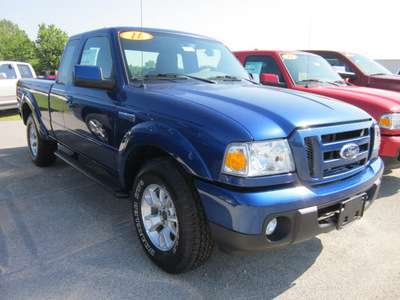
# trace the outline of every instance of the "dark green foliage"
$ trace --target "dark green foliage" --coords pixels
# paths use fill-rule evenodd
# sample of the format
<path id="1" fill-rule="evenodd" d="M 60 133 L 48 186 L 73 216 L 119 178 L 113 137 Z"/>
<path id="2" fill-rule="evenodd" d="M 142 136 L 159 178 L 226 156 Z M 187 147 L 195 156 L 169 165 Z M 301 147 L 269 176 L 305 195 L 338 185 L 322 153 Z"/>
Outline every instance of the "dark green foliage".
<path id="1" fill-rule="evenodd" d="M 34 68 L 37 74 L 43 74 L 44 70 L 52 71 L 57 70 L 63 50 L 68 39 L 68 35 L 62 30 L 57 28 L 53 25 L 39 24 L 37 38 L 35 42 L 31 41 L 24 30 L 19 29 L 17 24 L 15 24 L 8 20 L 2 19 L 0 22 L 0 60 L 9 60 L 29 62 Z"/>
<path id="2" fill-rule="evenodd" d="M 38 60 L 38 65 L 36 65 L 36 69 L 41 73 L 45 70 L 53 71 L 58 69 L 59 64 L 62 54 L 63 50 L 68 39 L 68 35 L 60 29 L 56 28 L 53 24 L 46 27 L 45 23 L 40 24 L 37 36 L 37 40 L 35 41 L 36 51 L 36 56 Z"/>
<path id="3" fill-rule="evenodd" d="M 147 74 L 148 74 L 149 71 L 154 71 L 156 67 L 156 62 L 152 60 L 146 62 L 143 69 L 143 74 L 142 71 L 142 67 L 138 66 L 129 65 L 129 70 L 132 78 Z"/>
<path id="4" fill-rule="evenodd" d="M 0 22 L 0 60 L 13 60 L 18 61 L 33 62 L 35 57 L 34 47 L 35 48 L 34 43 L 30 40 L 25 31 L 19 29 L 17 25 L 6 19 L 2 19 Z"/>

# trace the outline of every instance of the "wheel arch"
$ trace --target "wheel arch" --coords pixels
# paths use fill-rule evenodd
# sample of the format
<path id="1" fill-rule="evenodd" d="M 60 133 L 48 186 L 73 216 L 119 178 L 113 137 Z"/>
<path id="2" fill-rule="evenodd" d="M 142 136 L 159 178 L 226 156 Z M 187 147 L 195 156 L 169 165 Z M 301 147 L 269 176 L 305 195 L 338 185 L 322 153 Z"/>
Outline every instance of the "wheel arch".
<path id="1" fill-rule="evenodd" d="M 43 139 L 48 140 L 49 140 L 48 135 L 48 133 L 41 119 L 41 114 L 35 99 L 34 95 L 28 91 L 25 91 L 22 97 L 20 108 L 21 116 L 25 125 L 27 124 L 27 121 L 30 114 L 32 114 L 34 120 L 38 127 L 39 134 Z"/>
<path id="2" fill-rule="evenodd" d="M 134 126 L 131 130 L 126 133 L 120 146 L 117 158 L 117 163 L 119 174 L 119 179 L 124 188 L 128 190 L 131 188 L 136 174 L 140 167 L 147 161 L 153 158 L 165 156 L 171 156 L 189 175 L 199 177 L 208 180 L 213 180 L 210 172 L 201 156 L 190 141 L 179 132 L 173 128 L 161 123 L 150 121 Z"/>

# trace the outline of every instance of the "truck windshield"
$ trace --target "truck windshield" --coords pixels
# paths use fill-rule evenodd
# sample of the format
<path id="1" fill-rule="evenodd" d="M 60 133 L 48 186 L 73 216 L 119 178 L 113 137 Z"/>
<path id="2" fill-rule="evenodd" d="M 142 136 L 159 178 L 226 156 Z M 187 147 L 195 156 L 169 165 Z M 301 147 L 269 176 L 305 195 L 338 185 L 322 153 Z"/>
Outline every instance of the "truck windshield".
<path id="1" fill-rule="evenodd" d="M 346 85 L 342 78 L 336 73 L 326 60 L 319 56 L 306 54 L 281 53 L 280 57 L 289 73 L 295 85 Z"/>
<path id="2" fill-rule="evenodd" d="M 210 83 L 235 82 L 250 79 L 249 75 L 233 54 L 222 44 L 217 41 L 205 38 L 201 38 L 180 34 L 165 33 L 148 31 L 144 32 L 134 31 L 126 31 L 120 33 L 120 40 L 123 52 L 125 56 L 126 69 L 131 81 L 140 80 L 154 81 L 162 80 L 181 81 L 188 79 L 196 79 Z"/>
<path id="3" fill-rule="evenodd" d="M 353 62 L 357 67 L 361 69 L 361 71 L 367 75 L 392 75 L 392 73 L 384 67 L 378 63 L 371 59 L 362 55 L 356 54 L 346 53 L 345 56 Z"/>

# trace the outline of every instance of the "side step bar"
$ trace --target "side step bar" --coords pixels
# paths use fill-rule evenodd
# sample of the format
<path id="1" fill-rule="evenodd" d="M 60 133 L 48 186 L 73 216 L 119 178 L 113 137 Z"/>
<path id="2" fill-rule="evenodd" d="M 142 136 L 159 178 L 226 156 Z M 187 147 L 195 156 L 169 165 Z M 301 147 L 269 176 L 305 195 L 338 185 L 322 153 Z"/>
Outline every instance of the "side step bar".
<path id="1" fill-rule="evenodd" d="M 129 197 L 129 193 L 121 189 L 121 187 L 111 182 L 105 178 L 99 175 L 92 170 L 81 163 L 76 159 L 64 152 L 58 149 L 54 154 L 59 158 L 82 173 L 101 186 L 105 189 L 112 193 L 115 197 L 120 198 L 125 198 Z"/>

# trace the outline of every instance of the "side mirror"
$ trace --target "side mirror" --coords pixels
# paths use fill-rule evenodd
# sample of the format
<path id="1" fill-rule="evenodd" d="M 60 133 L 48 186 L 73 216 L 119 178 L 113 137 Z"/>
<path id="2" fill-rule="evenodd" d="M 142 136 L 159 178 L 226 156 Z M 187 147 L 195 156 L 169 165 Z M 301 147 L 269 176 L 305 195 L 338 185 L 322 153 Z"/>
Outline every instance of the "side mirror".
<path id="1" fill-rule="evenodd" d="M 287 87 L 286 83 L 283 83 L 279 82 L 279 79 L 278 75 L 274 74 L 267 74 L 265 73 L 261 75 L 261 82 L 263 85 L 267 85 L 279 87 Z"/>
<path id="2" fill-rule="evenodd" d="M 82 87 L 93 88 L 103 89 L 107 90 L 111 90 L 114 88 L 116 81 L 113 79 L 104 79 L 103 77 L 101 68 L 97 66 L 85 65 L 75 65 L 73 72 L 73 85 Z"/>
<path id="3" fill-rule="evenodd" d="M 345 72 L 339 71 L 338 74 L 344 79 L 356 79 L 357 77 L 357 75 L 355 73 L 351 72 Z"/>
<path id="4" fill-rule="evenodd" d="M 278 75 L 274 74 L 262 74 L 261 78 L 261 82 L 275 83 L 279 83 L 279 80 Z"/>
<path id="5" fill-rule="evenodd" d="M 7 79 L 7 77 L 6 73 L 2 72 L 1 74 L 0 72 L 0 79 Z"/>

